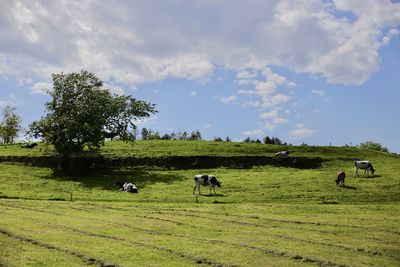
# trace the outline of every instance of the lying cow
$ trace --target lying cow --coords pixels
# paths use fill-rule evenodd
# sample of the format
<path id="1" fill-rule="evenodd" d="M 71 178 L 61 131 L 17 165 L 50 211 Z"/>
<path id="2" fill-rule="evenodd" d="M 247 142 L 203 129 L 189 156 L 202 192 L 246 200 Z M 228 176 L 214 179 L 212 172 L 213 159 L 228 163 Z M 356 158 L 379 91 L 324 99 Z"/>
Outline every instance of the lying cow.
<path id="1" fill-rule="evenodd" d="M 337 185 L 342 184 L 343 188 L 345 185 L 345 179 L 346 175 L 344 171 L 339 171 L 337 174 L 337 179 L 335 180 Z"/>
<path id="2" fill-rule="evenodd" d="M 39 144 L 35 143 L 28 143 L 30 144 L 25 144 L 21 145 L 21 148 L 33 148 L 37 146 Z"/>
<path id="3" fill-rule="evenodd" d="M 125 182 L 121 181 L 116 181 L 118 182 L 114 183 L 120 187 L 119 190 L 122 191 L 133 193 L 138 193 L 138 190 L 136 186 L 132 183 Z"/>
<path id="4" fill-rule="evenodd" d="M 280 151 L 276 153 L 275 154 L 276 157 L 284 158 L 288 157 L 290 152 L 288 150 L 286 151 Z"/>
<path id="5" fill-rule="evenodd" d="M 209 186 L 210 190 L 210 195 L 212 189 L 216 195 L 215 186 L 220 187 L 221 187 L 221 184 L 214 175 L 200 175 L 200 174 L 194 176 L 194 183 L 193 194 L 195 194 L 196 187 L 198 191 L 199 196 L 201 194 L 200 191 L 200 185 L 207 186 Z"/>
<path id="6" fill-rule="evenodd" d="M 367 173 L 368 176 L 370 171 L 373 177 L 375 170 L 370 162 L 366 160 L 362 161 L 355 161 L 355 177 L 359 177 L 358 175 L 358 171 L 359 169 L 364 170 L 364 176 Z"/>

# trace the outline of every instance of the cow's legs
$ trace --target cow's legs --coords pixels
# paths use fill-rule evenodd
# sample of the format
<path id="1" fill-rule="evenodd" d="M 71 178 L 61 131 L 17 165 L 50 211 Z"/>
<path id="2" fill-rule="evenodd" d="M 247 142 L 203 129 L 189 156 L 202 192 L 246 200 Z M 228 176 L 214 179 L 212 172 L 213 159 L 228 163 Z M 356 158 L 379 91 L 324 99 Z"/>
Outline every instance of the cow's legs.
<path id="1" fill-rule="evenodd" d="M 195 183 L 193 190 L 193 194 L 195 194 L 195 189 L 196 191 L 197 184 Z"/>
<path id="2" fill-rule="evenodd" d="M 354 177 L 358 177 L 358 168 L 356 166 L 355 171 Z"/>

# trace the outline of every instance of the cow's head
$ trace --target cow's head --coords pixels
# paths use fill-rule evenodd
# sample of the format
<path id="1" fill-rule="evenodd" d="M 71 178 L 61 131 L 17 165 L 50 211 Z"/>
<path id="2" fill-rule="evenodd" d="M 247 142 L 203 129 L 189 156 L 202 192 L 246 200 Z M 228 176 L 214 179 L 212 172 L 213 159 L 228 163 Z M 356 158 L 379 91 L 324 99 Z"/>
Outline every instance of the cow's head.
<path id="1" fill-rule="evenodd" d="M 373 176 L 375 171 L 375 170 L 372 166 L 372 164 L 370 169 Z"/>
<path id="2" fill-rule="evenodd" d="M 221 183 L 223 182 L 218 181 L 216 177 L 215 176 L 211 176 L 209 177 L 210 179 L 211 184 L 218 186 L 216 187 L 221 187 Z"/>
<path id="3" fill-rule="evenodd" d="M 125 183 L 126 182 L 120 181 L 118 181 L 114 184 L 120 187 L 121 189 Z"/>

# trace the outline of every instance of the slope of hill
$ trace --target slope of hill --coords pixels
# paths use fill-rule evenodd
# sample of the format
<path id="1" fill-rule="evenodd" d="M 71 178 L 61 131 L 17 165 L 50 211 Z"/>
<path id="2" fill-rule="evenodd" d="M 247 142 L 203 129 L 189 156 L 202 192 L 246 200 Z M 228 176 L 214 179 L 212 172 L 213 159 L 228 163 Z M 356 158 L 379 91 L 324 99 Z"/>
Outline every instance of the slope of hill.
<path id="1" fill-rule="evenodd" d="M 0 266 L 54 266 L 61 262 L 63 266 L 198 266 L 398 266 L 400 262 L 400 228 L 398 224 L 400 217 L 400 177 L 398 173 L 400 157 L 348 147 L 289 147 L 292 152 L 290 158 L 322 158 L 319 168 L 298 168 L 270 165 L 242 168 L 219 168 L 197 169 L 195 165 L 188 169 L 161 168 L 150 165 L 139 168 L 129 166 L 107 169 L 89 169 L 74 173 L 62 173 L 50 168 L 10 161 L 14 157 L 24 157 L 28 161 L 40 157 L 53 157 L 51 150 L 46 150 L 41 143 L 37 149 L 27 150 L 16 146 L 0 147 L 0 212 L 2 216 L 0 223 Z M 284 147 L 253 144 L 210 142 L 138 142 L 133 146 L 120 142 L 107 142 L 101 152 L 104 158 L 123 159 L 132 157 L 153 158 L 213 156 L 242 159 L 248 157 L 269 157 Z M 198 173 L 214 173 L 222 183 L 215 196 L 210 194 L 208 188 L 202 187 L 202 195 L 193 195 L 193 175 Z M 376 170 L 375 176 L 353 178 L 353 159 L 369 159 Z M 120 193 L 114 183 L 119 179 L 135 182 L 139 189 L 139 194 Z M 336 186 L 335 179 L 337 170 L 344 170 L 347 174 L 345 187 Z"/>

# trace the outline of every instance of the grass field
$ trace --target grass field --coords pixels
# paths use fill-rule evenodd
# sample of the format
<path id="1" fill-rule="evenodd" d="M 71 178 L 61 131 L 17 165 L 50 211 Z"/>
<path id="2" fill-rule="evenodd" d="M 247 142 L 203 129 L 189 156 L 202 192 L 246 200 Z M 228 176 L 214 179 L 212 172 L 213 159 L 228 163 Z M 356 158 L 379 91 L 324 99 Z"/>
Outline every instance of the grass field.
<path id="1" fill-rule="evenodd" d="M 168 170 L 145 168 L 130 168 L 82 173 L 78 176 L 61 174 L 48 168 L 22 165 L 9 162 L 0 162 L 0 266 L 193 266 L 197 265 L 220 266 L 400 266 L 400 176 L 398 172 L 400 157 L 346 147 L 292 147 L 293 154 L 299 156 L 318 156 L 327 159 L 319 169 L 299 169 L 268 166 L 246 169 Z M 156 146 L 157 142 L 140 142 L 130 151 L 128 145 L 120 142 L 107 143 L 102 153 L 111 157 L 146 155 L 206 155 L 208 148 L 213 155 L 270 155 L 280 147 L 251 144 L 204 142 L 194 142 L 161 142 Z M 192 194 L 193 187 L 192 176 L 198 173 L 214 173 L 222 182 L 222 188 L 217 190 L 217 196 L 209 195 L 208 188 L 202 188 L 202 195 L 197 197 Z M 370 159 L 374 165 L 376 172 L 374 177 L 353 178 L 353 158 Z M 114 182 L 121 179 L 132 181 L 139 187 L 139 194 L 118 192 Z M 26 152 L 17 146 L 0 147 L 0 156 L 34 154 L 33 149 Z M 346 187 L 337 187 L 334 181 L 337 170 L 343 170 L 347 172 Z M 39 147 L 36 153 L 52 153 L 45 150 Z"/>

